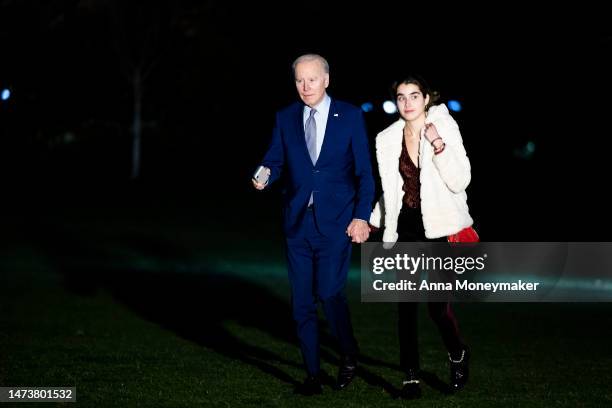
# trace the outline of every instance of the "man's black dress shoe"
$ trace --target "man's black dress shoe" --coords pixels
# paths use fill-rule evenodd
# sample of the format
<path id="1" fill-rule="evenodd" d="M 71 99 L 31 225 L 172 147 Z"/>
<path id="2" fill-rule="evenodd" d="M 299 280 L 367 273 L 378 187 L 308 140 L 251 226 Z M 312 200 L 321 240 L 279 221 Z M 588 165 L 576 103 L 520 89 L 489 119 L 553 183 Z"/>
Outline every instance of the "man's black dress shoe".
<path id="1" fill-rule="evenodd" d="M 308 376 L 301 385 L 300 383 L 295 389 L 294 393 L 306 396 L 310 396 L 315 395 L 322 394 L 322 387 L 321 380 L 319 376 Z"/>
<path id="2" fill-rule="evenodd" d="M 410 399 L 416 399 L 421 397 L 420 381 L 417 369 L 408 369 L 407 372 L 406 378 L 403 382 L 403 386 L 399 394 L 400 398 L 409 400 Z"/>
<path id="3" fill-rule="evenodd" d="M 450 367 L 450 380 L 451 388 L 455 391 L 462 389 L 466 384 L 468 380 L 469 376 L 469 361 L 471 354 L 467 347 L 460 352 L 461 353 L 456 353 L 456 355 L 449 353 Z"/>
<path id="4" fill-rule="evenodd" d="M 345 356 L 341 358 L 341 361 L 337 378 L 336 389 L 341 390 L 347 387 L 351 383 L 354 378 L 356 374 L 357 366 L 357 361 L 356 357 L 352 356 Z"/>

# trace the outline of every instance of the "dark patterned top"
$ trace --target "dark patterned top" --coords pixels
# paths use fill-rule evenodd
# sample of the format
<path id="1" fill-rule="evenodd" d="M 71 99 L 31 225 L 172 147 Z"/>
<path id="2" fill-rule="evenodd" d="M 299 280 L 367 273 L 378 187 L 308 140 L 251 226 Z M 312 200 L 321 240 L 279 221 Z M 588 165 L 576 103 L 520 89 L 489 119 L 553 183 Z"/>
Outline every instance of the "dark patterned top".
<path id="1" fill-rule="evenodd" d="M 409 155 L 403 137 L 402 139 L 402 149 L 399 161 L 399 170 L 404 182 L 403 187 L 404 194 L 403 199 L 403 204 L 410 208 L 420 208 L 420 182 L 419 178 L 420 170 L 413 162 Z"/>

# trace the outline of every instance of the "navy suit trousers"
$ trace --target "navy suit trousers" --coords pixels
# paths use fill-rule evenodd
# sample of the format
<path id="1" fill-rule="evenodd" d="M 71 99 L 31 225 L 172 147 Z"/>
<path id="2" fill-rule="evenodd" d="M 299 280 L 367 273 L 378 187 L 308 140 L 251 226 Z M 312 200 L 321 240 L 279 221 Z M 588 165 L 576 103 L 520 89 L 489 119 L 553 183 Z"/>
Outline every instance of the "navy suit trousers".
<path id="1" fill-rule="evenodd" d="M 318 301 L 321 301 L 332 335 L 337 339 L 341 354 L 355 356 L 358 351 L 357 344 L 354 337 L 347 302 L 344 293 L 351 255 L 351 240 L 346 234 L 335 237 L 329 237 L 321 234 L 316 222 L 315 211 L 308 209 L 298 228 L 298 232 L 293 238 L 286 238 L 286 247 L 292 299 L 293 316 L 297 326 L 297 333 L 304 362 L 309 375 L 319 374 L 320 364 L 319 339 L 317 309 Z"/>

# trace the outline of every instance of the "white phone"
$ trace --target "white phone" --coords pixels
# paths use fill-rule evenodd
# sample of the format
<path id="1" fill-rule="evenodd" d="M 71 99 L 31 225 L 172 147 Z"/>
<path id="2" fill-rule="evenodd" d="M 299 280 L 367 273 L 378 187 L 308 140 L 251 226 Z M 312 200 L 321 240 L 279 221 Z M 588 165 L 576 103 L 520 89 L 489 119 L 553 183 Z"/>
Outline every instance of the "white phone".
<path id="1" fill-rule="evenodd" d="M 267 185 L 269 178 L 268 170 L 267 168 L 263 166 L 259 166 L 253 175 L 253 179 L 257 182 L 263 185 Z"/>

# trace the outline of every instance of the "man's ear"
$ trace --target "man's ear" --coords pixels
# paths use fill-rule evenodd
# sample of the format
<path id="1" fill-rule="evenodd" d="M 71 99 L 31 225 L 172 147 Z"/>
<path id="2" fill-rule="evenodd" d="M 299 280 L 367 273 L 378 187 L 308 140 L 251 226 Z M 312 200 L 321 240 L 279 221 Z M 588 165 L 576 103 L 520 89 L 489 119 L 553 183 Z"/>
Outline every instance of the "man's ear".
<path id="1" fill-rule="evenodd" d="M 326 89 L 329 85 L 329 74 L 325 74 L 324 85 Z"/>
<path id="2" fill-rule="evenodd" d="M 430 97 L 428 94 L 425 98 L 425 105 L 426 107 L 429 103 Z"/>

